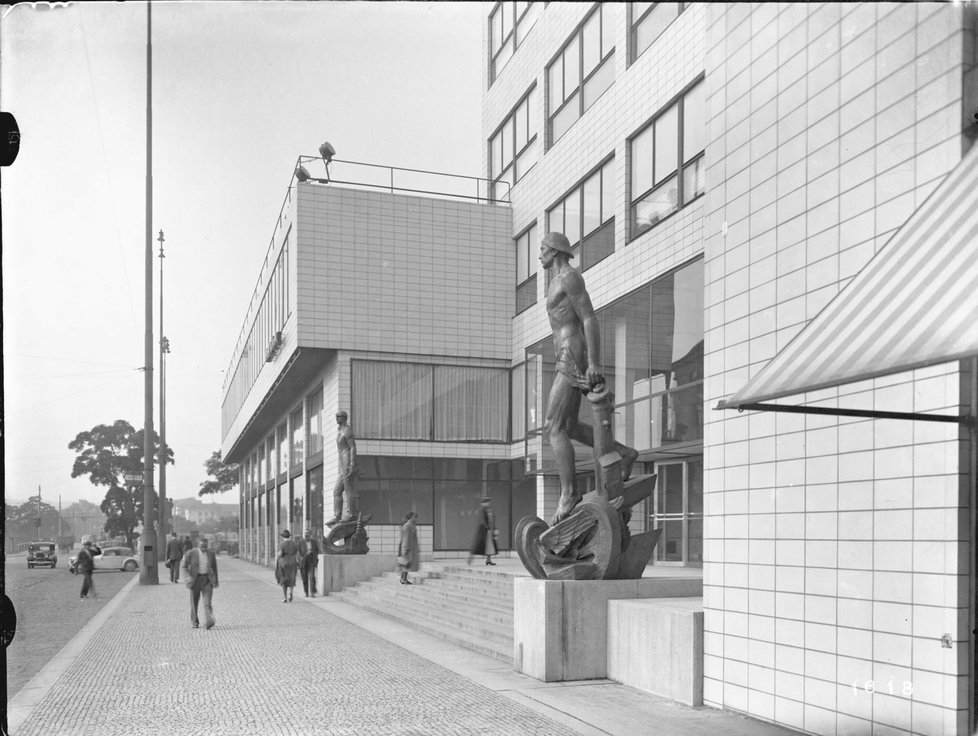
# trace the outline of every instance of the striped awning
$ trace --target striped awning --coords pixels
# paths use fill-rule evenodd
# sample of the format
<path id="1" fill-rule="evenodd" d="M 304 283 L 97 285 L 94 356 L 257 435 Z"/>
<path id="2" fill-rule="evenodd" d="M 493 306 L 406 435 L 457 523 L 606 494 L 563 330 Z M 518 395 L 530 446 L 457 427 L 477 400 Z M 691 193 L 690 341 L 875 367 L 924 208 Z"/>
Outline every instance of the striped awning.
<path id="1" fill-rule="evenodd" d="M 974 145 L 965 157 L 888 242 L 813 320 L 736 394 L 718 404 L 717 409 L 774 408 L 757 406 L 762 402 L 912 369 L 978 355 L 978 145 Z"/>

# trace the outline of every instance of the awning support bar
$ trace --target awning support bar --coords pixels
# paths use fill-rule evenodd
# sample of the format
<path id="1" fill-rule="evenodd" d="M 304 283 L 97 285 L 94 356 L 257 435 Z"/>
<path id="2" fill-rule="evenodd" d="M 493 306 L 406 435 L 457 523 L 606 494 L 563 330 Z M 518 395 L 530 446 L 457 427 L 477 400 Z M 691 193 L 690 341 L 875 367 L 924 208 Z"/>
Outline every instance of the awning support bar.
<path id="1" fill-rule="evenodd" d="M 751 410 L 841 416 L 881 419 L 896 419 L 953 423 L 969 427 L 975 427 L 975 417 L 968 415 L 953 416 L 906 412 L 880 411 L 809 406 L 788 405 L 764 403 L 755 403 L 736 406 L 726 406 L 721 402 L 715 409 L 731 409 L 735 408 L 739 411 Z"/>

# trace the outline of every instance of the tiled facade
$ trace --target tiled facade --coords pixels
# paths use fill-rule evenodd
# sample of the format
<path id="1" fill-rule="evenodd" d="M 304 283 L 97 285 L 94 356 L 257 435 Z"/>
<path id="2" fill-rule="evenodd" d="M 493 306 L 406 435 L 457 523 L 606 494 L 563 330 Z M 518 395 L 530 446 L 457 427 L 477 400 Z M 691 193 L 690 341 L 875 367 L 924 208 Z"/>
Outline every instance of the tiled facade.
<path id="1" fill-rule="evenodd" d="M 707 412 L 705 452 L 704 701 L 812 733 L 967 733 L 973 686 L 970 663 L 973 559 L 967 432 L 956 427 L 909 421 L 763 413 Z M 710 406 L 733 393 L 794 337 L 884 244 L 962 157 L 965 81 L 975 77 L 973 9 L 937 4 L 770 4 L 710 5 L 707 20 L 710 129 L 706 233 L 706 403 Z M 803 395 L 790 403 L 915 412 L 968 410 L 968 377 L 953 363 Z"/>
<path id="2" fill-rule="evenodd" d="M 878 251 L 961 158 L 969 113 L 976 107 L 975 8 L 967 4 L 865 4 L 709 3 L 688 5 L 645 52 L 629 65 L 629 4 L 610 4 L 616 46 L 614 83 L 513 188 L 514 236 L 534 222 L 546 233 L 546 210 L 607 157 L 615 156 L 615 253 L 584 273 L 596 309 L 692 258 L 704 256 L 704 443 L 705 702 L 816 734 L 911 733 L 967 733 L 974 687 L 970 624 L 973 569 L 968 432 L 949 424 L 710 410 L 739 389 L 813 318 Z M 706 196 L 629 242 L 630 137 L 701 73 L 706 75 L 708 127 Z M 956 413 L 969 407 L 971 377 L 954 363 L 803 395 L 791 403 L 883 410 Z M 492 84 L 484 97 L 484 137 L 488 139 L 530 87 L 546 92 L 546 68 L 594 5 L 549 3 Z M 537 278 L 537 302 L 513 321 L 513 362 L 522 361 L 524 349 L 549 335 L 542 278 Z M 550 479 L 541 479 L 537 503 L 542 516 L 552 511 L 557 493 Z M 542 104 L 537 133 L 545 135 L 548 108 Z"/>

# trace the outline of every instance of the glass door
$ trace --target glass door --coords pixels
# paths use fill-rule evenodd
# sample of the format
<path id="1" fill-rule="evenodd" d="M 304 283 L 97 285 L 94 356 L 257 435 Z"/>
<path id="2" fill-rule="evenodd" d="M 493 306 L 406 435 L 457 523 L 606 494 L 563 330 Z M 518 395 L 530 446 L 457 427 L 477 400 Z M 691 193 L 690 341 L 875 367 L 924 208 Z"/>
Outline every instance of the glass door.
<path id="1" fill-rule="evenodd" d="M 653 499 L 653 509 L 650 519 L 651 528 L 664 530 L 656 547 L 654 557 L 656 564 L 666 564 L 702 567 L 703 529 L 703 488 L 702 457 L 687 460 L 656 463 L 657 483 Z"/>

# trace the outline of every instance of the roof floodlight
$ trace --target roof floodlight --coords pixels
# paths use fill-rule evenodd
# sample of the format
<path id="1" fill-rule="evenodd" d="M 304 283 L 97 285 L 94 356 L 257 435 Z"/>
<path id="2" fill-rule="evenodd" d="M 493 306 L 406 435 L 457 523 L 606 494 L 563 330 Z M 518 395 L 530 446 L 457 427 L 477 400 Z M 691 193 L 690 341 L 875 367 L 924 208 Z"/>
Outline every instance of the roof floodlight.
<path id="1" fill-rule="evenodd" d="M 319 148 L 319 152 L 324 161 L 325 164 L 329 164 L 336 153 L 334 147 L 328 142 L 324 142 Z"/>
<path id="2" fill-rule="evenodd" d="M 306 168 L 300 164 L 297 167 L 295 171 L 295 176 L 300 183 L 306 181 L 310 179 L 310 175 Z"/>

